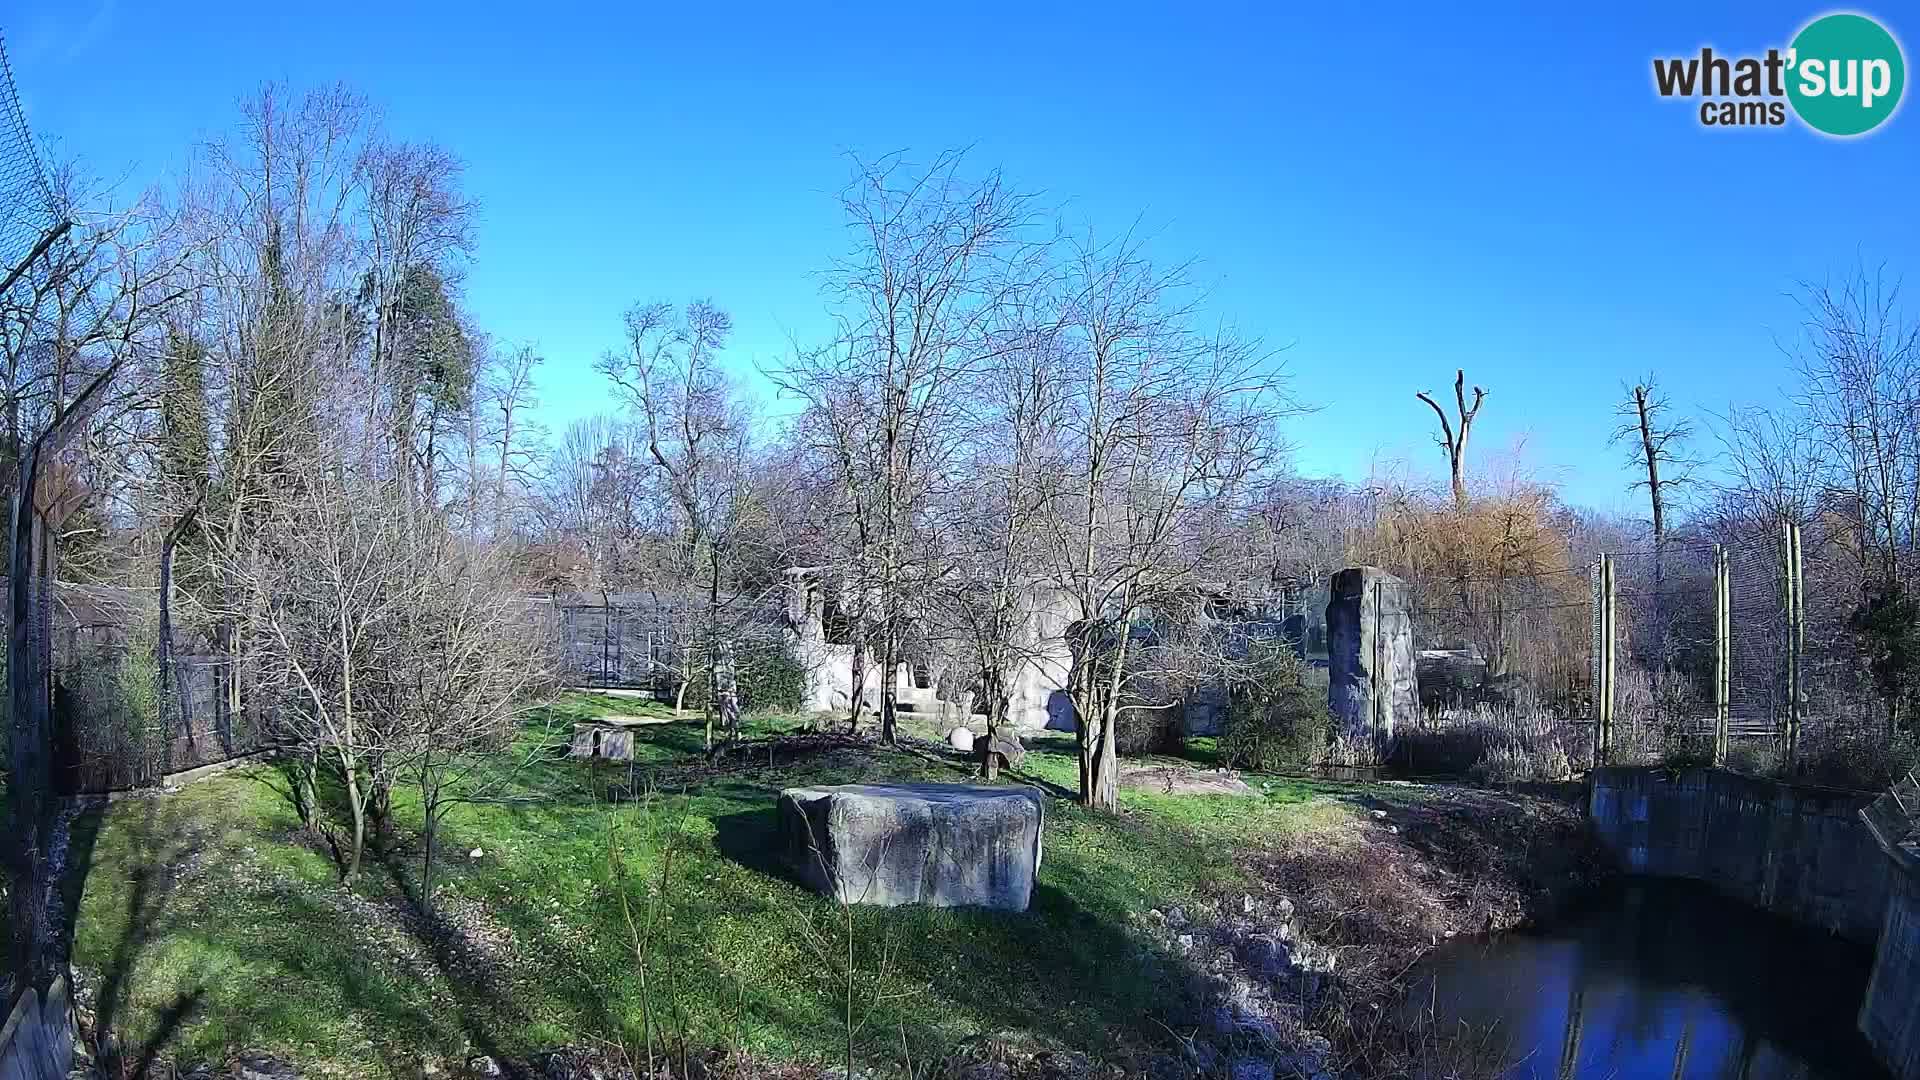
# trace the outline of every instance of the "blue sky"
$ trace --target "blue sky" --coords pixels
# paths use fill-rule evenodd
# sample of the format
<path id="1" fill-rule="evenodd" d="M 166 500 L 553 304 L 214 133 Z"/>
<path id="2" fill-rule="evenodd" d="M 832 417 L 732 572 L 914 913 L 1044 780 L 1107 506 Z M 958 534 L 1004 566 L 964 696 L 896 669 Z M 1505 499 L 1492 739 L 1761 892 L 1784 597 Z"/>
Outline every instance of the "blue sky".
<path id="1" fill-rule="evenodd" d="M 590 361 L 618 339 L 620 311 L 637 299 L 711 296 L 737 319 L 731 361 L 746 373 L 823 329 L 817 274 L 844 242 L 832 196 L 847 175 L 844 154 L 972 146 L 972 157 L 1108 231 L 1141 221 L 1162 258 L 1197 257 L 1212 314 L 1280 346 L 1297 393 L 1321 408 L 1289 425 L 1306 471 L 1363 478 L 1376 458 L 1440 466 L 1415 389 L 1443 390 L 1457 365 L 1492 391 L 1475 436 L 1485 454 L 1526 439 L 1528 460 L 1582 503 L 1628 508 L 1620 451 L 1605 445 L 1621 380 L 1654 368 L 1689 412 L 1772 398 L 1785 383 L 1795 281 L 1841 274 L 1864 262 L 1920 277 L 1914 195 L 1920 119 L 1911 105 L 1867 139 L 1833 142 L 1802 129 L 1706 131 L 1691 105 L 1654 96 L 1650 59 L 1698 51 L 1753 52 L 1784 43 L 1823 6 L 1762 4 L 1532 5 L 1454 13 L 1451 5 L 1167 6 L 784 5 L 762 8 L 386 3 L 164 5 L 118 0 L 11 0 L 0 19 L 32 125 L 95 171 L 141 184 L 176 172 L 190 143 L 232 123 L 235 100 L 265 79 L 349 83 L 382 106 L 396 135 L 437 140 L 461 155 L 483 213 L 467 294 L 483 328 L 505 340 L 538 342 L 549 359 L 542 392 L 553 424 L 608 406 Z M 1920 16 L 1890 4 L 1875 13 L 1896 33 L 1920 41 Z"/>

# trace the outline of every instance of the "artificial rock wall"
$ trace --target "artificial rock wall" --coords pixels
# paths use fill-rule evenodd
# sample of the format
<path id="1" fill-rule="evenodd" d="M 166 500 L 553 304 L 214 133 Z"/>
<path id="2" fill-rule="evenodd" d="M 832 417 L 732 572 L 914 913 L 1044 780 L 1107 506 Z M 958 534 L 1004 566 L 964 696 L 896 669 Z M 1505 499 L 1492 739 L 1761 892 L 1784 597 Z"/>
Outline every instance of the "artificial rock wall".
<path id="1" fill-rule="evenodd" d="M 1920 1080 L 1920 977 L 1920 901 L 1920 837 L 1912 810 L 1920 805 L 1920 786 L 1911 775 L 1872 803 L 1861 815 L 1888 867 L 1887 904 L 1877 943 L 1873 972 L 1857 1024 L 1871 1046 L 1893 1074 L 1903 1080 Z"/>
<path id="2" fill-rule="evenodd" d="M 1396 725 L 1416 719 L 1419 710 L 1409 588 L 1402 580 L 1373 566 L 1348 568 L 1333 575 L 1327 612 L 1327 632 L 1329 663 L 1329 704 L 1337 731 L 1357 744 L 1371 744 L 1377 761 L 1386 759 Z"/>
<path id="3" fill-rule="evenodd" d="M 1590 774 L 1589 817 L 1597 837 L 1631 872 L 1702 880 L 1747 903 L 1875 948 L 1873 971 L 1858 1017 L 1858 1026 L 1882 1063 L 1900 1080 L 1920 1080 L 1920 834 L 1907 807 L 1920 806 L 1920 786 L 1906 780 L 1898 789 L 1906 801 L 1890 793 L 1875 800 L 1863 793 L 1789 785 L 1711 769 L 1693 769 L 1672 776 L 1652 769 L 1602 768 Z"/>

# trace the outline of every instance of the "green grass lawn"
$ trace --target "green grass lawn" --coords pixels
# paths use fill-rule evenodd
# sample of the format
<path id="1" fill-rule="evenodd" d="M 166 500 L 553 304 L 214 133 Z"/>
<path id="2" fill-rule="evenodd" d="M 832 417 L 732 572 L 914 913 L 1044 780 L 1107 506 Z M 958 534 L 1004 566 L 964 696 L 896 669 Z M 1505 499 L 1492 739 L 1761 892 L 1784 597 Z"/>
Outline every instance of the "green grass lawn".
<path id="1" fill-rule="evenodd" d="M 937 754 L 840 749 L 789 762 L 704 769 L 699 718 L 637 730 L 634 767 L 556 759 L 527 768 L 497 802 L 455 807 L 443 827 L 434 915 L 419 905 L 418 805 L 399 797 L 397 849 L 375 858 L 351 890 L 341 885 L 329 850 L 300 826 L 283 773 L 265 765 L 236 770 L 168 795 L 123 800 L 76 824 L 69 887 L 79 898 L 73 962 L 98 989 L 100 1013 L 134 1057 L 154 1053 L 193 1063 L 252 1049 L 287 1057 L 312 1075 L 418 1074 L 420 1063 L 616 1039 L 639 1046 L 644 994 L 621 897 L 640 915 L 652 897 L 663 916 L 649 969 L 653 1024 L 697 1047 L 743 1046 L 765 1057 L 834 1061 L 843 1053 L 847 935 L 839 908 L 794 884 L 773 859 L 777 791 L 799 783 L 968 779 L 968 767 Z M 1373 794 L 1362 786 L 1255 778 L 1257 796 L 1182 796 L 1127 790 L 1123 816 L 1091 814 L 1061 799 L 1050 802 L 1039 885 L 1028 914 L 910 908 L 853 912 L 856 1044 L 866 1061 L 896 1067 L 904 1051 L 922 1059 L 977 1033 L 1011 1032 L 1096 1053 L 1161 1035 L 1148 1018 L 1177 969 L 1128 928 L 1144 909 L 1225 894 L 1246 884 L 1236 856 L 1262 844 L 1363 818 Z M 1027 760 L 1027 777 L 1071 789 L 1075 780 L 1070 741 L 1043 739 Z M 547 719 L 562 727 L 587 716 L 660 710 L 660 706 L 579 693 L 560 701 Z M 796 718 L 754 718 L 749 736 L 799 727 Z"/>

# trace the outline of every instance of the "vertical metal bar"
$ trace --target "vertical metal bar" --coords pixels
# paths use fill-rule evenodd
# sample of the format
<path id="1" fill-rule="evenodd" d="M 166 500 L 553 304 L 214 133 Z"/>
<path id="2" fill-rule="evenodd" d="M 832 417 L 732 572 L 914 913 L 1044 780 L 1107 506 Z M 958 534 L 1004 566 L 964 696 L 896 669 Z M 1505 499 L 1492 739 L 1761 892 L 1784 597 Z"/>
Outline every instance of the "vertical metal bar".
<path id="1" fill-rule="evenodd" d="M 1729 692 L 1730 630 L 1729 623 L 1729 561 L 1724 545 L 1716 544 L 1714 548 L 1715 662 L 1714 703 L 1715 707 L 1713 765 L 1724 766 L 1728 754 L 1730 737 Z"/>
<path id="2" fill-rule="evenodd" d="M 1792 635 L 1793 588 L 1791 523 L 1783 518 L 1781 522 L 1780 540 L 1779 587 L 1784 645 L 1784 686 L 1785 708 L 1777 708 L 1775 714 L 1776 733 L 1787 762 L 1793 761 L 1795 746 L 1792 702 L 1796 694 L 1797 673 L 1791 645 Z"/>
<path id="3" fill-rule="evenodd" d="M 1616 628 L 1615 593 L 1615 570 L 1612 555 L 1603 555 L 1601 571 L 1602 596 L 1601 637 L 1601 668 L 1599 713 L 1601 720 L 1597 735 L 1596 758 L 1602 765 L 1610 761 L 1615 709 L 1615 650 Z"/>
<path id="4" fill-rule="evenodd" d="M 1797 523 L 1788 522 L 1786 526 L 1788 652 L 1788 733 L 1786 750 L 1789 762 L 1793 760 L 1797 752 L 1803 713 L 1804 690 L 1801 664 L 1804 636 L 1803 586 L 1801 568 L 1800 530 Z"/>

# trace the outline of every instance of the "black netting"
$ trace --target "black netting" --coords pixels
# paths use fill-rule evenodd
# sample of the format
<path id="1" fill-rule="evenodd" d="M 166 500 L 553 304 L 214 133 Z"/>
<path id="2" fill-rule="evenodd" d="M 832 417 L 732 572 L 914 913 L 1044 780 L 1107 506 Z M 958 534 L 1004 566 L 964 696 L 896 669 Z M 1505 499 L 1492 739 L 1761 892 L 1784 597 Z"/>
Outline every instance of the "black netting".
<path id="1" fill-rule="evenodd" d="M 65 216 L 39 156 L 23 112 L 6 54 L 4 40 L 0 40 L 0 275 L 10 272 L 25 260 L 39 241 Z"/>

